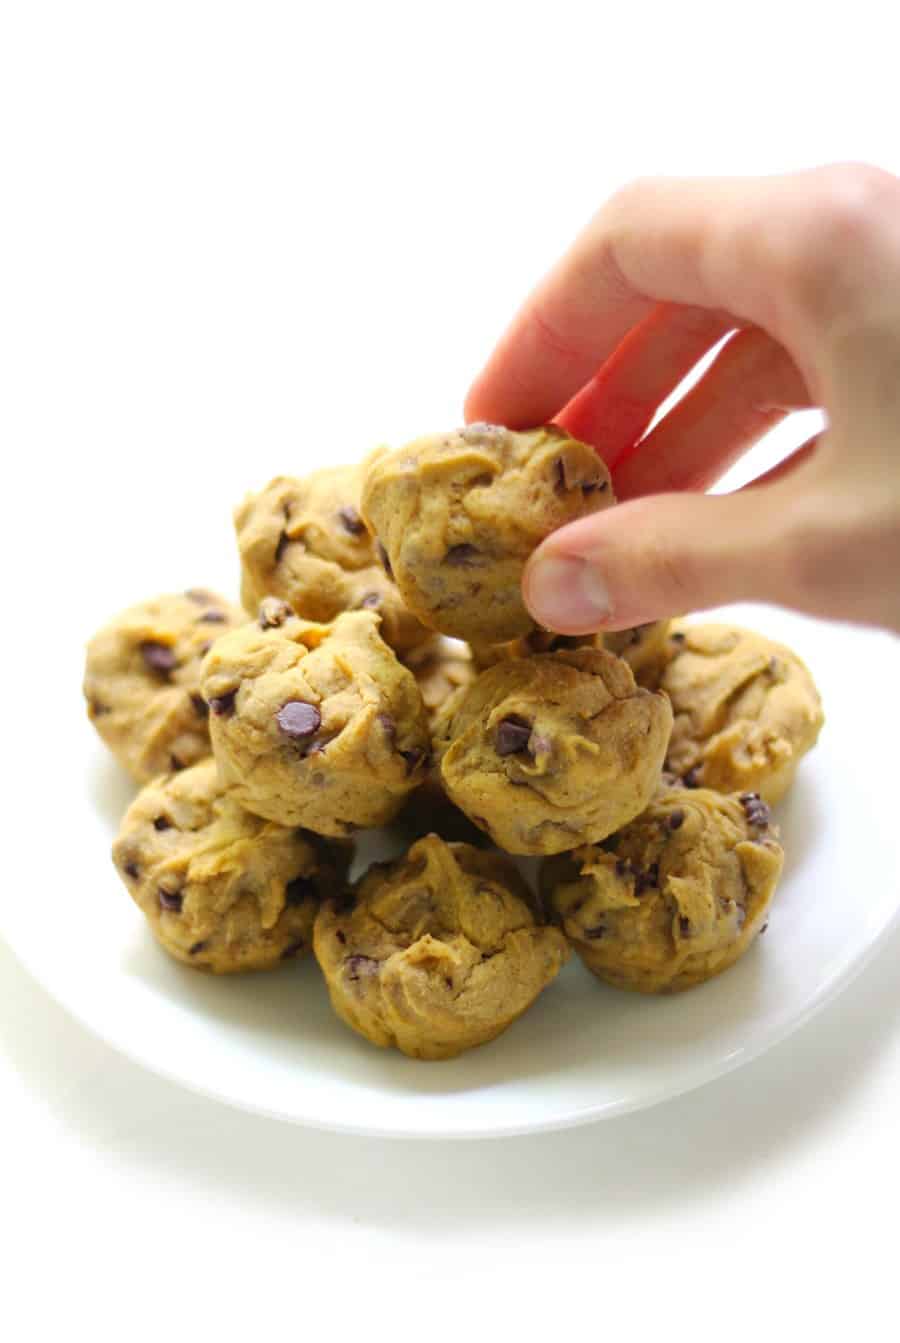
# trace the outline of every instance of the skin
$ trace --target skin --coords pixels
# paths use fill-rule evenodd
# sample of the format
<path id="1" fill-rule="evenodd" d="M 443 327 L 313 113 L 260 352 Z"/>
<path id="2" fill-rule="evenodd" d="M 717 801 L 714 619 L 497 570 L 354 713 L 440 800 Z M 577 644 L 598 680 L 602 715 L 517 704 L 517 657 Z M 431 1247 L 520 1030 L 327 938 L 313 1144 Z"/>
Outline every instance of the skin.
<path id="1" fill-rule="evenodd" d="M 523 577 L 524 600 L 537 622 L 567 635 L 619 629 L 682 612 L 745 599 L 773 601 L 811 614 L 900 629 L 900 180 L 874 167 L 850 163 L 768 178 L 640 179 L 612 196 L 525 302 L 468 393 L 465 417 L 521 427 L 554 420 L 598 449 L 609 467 L 620 506 L 559 529 L 534 552 Z M 717 497 L 703 494 L 761 435 L 796 408 L 824 408 L 829 426 L 780 465 L 741 490 Z M 697 385 L 644 437 L 657 408 L 694 364 L 726 335 L 727 341 Z"/>

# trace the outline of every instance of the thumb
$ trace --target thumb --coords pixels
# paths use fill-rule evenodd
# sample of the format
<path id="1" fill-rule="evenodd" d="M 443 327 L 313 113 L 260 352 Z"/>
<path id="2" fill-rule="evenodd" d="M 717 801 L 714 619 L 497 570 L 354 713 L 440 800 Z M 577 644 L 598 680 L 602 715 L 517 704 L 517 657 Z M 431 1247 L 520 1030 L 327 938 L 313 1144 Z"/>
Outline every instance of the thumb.
<path id="1" fill-rule="evenodd" d="M 790 602 L 785 562 L 787 547 L 778 485 L 721 496 L 679 493 L 640 497 L 554 531 L 531 556 L 523 577 L 523 596 L 530 613 L 539 624 L 565 634 L 585 634 L 604 629 L 621 629 L 667 616 L 746 599 Z"/>

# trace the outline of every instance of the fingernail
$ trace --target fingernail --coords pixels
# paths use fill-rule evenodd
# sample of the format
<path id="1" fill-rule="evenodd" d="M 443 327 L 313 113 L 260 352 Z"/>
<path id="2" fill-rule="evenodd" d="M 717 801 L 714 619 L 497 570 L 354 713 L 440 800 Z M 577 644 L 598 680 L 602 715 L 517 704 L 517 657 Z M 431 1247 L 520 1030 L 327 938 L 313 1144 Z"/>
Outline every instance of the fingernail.
<path id="1" fill-rule="evenodd" d="M 530 614 L 543 626 L 569 633 L 585 633 L 595 631 L 612 613 L 608 590 L 595 565 L 577 557 L 548 555 L 535 558 L 526 571 L 524 595 Z"/>

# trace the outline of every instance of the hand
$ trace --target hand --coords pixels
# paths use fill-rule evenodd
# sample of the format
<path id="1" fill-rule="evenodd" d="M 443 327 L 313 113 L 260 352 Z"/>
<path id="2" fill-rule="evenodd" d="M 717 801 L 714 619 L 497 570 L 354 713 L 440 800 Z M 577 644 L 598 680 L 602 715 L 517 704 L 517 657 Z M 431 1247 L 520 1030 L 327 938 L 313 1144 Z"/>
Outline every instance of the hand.
<path id="1" fill-rule="evenodd" d="M 638 180 L 613 196 L 525 303 L 468 394 L 465 417 L 523 427 L 552 419 L 597 447 L 611 469 L 620 505 L 557 530 L 532 555 L 522 585 L 527 606 L 540 624 L 570 635 L 623 627 L 743 598 L 773 601 L 820 615 L 900 628 L 900 180 L 875 168 L 849 164 L 766 178 Z M 761 434 L 792 410 L 817 405 L 826 410 L 829 428 L 772 471 L 731 495 L 702 494 Z M 730 331 L 734 332 L 699 383 L 642 439 L 658 406 L 703 354 Z"/>

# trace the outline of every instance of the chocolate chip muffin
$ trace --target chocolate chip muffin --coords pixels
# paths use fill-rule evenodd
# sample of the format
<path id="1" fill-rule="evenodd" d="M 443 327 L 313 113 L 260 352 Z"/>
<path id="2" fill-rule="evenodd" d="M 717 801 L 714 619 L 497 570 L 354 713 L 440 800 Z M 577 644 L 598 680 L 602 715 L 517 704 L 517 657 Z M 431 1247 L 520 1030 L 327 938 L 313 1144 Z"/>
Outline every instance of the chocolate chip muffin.
<path id="1" fill-rule="evenodd" d="M 535 912 L 536 904 L 513 866 L 499 854 L 481 851 L 464 844 L 448 844 L 433 834 L 414 844 L 402 859 L 370 868 L 349 900 L 323 903 L 315 924 L 314 947 L 335 1011 L 350 1027 L 378 1046 L 394 1046 L 415 1059 L 446 1059 L 495 1038 L 521 1015 L 558 973 L 569 952 L 560 930 L 543 925 Z"/>
<path id="2" fill-rule="evenodd" d="M 279 598 L 264 599 L 258 620 L 220 640 L 205 660 L 201 687 L 209 705 L 212 743 L 221 775 L 238 801 L 250 811 L 285 825 L 301 825 L 324 835 L 343 836 L 358 828 L 387 824 L 425 773 L 430 745 L 425 710 L 414 678 L 379 636 L 377 616 L 367 611 L 343 613 L 328 625 L 301 620 Z"/>
<path id="3" fill-rule="evenodd" d="M 600 978 L 616 986 L 648 993 L 670 992 L 691 988 L 730 967 L 765 927 L 767 913 L 782 867 L 783 853 L 769 819 L 768 807 L 755 793 L 727 797 L 711 790 L 674 788 L 661 793 L 640 817 L 600 845 L 587 845 L 545 862 L 541 885 L 549 904 L 585 965 Z"/>
<path id="4" fill-rule="evenodd" d="M 551 854 L 599 840 L 621 827 L 645 808 L 658 784 L 672 720 L 667 697 L 637 687 L 628 664 L 604 650 L 589 648 L 503 661 L 481 673 L 472 685 L 454 693 L 438 717 L 434 739 L 443 783 L 449 797 L 502 848 L 518 854 Z"/>
<path id="5" fill-rule="evenodd" d="M 363 484 L 361 511 L 408 608 L 424 623 L 445 634 L 479 642 L 497 643 L 527 634 L 534 625 L 522 601 L 520 586 L 525 562 L 540 541 L 561 525 L 606 507 L 613 501 L 608 471 L 594 450 L 552 425 L 520 434 L 494 425 L 475 424 L 454 432 L 427 436 L 393 452 L 381 451 L 370 460 Z"/>
<path id="6" fill-rule="evenodd" d="M 248 619 L 241 610 L 213 592 L 200 588 L 143 601 L 120 614 L 89 640 L 83 688 L 89 717 L 104 742 L 133 778 L 142 784 L 155 776 L 192 765 L 210 754 L 207 706 L 200 692 L 200 665 L 205 654 L 219 634 L 237 627 Z"/>
<path id="7" fill-rule="evenodd" d="M 275 478 L 261 492 L 249 495 L 234 513 L 242 570 L 242 599 L 249 613 L 255 614 L 262 599 L 270 594 L 288 601 L 298 615 L 309 620 L 326 623 L 345 610 L 370 609 L 380 617 L 382 638 L 399 652 L 407 652 L 430 638 L 430 634 L 404 606 L 397 590 L 378 563 L 373 542 L 358 512 L 362 473 L 358 465 L 322 468 L 301 479 L 283 476 Z"/>
<path id="8" fill-rule="evenodd" d="M 113 860 L 123 881 L 162 946 L 177 959 L 193 967 L 218 973 L 268 969 L 311 949 L 313 923 L 321 898 L 335 895 L 341 889 L 350 849 L 254 816 L 236 802 L 219 779 L 212 758 L 182 772 L 158 778 L 144 788 L 128 809 L 113 847 Z"/>
<path id="9" fill-rule="evenodd" d="M 669 638 L 674 652 L 663 673 L 659 684 L 672 702 L 674 723 L 666 767 L 690 786 L 704 786 L 724 792 L 757 792 L 772 805 L 782 798 L 794 779 L 799 760 L 815 744 L 824 720 L 820 698 L 808 669 L 791 650 L 749 630 L 729 625 L 680 623 Z"/>

